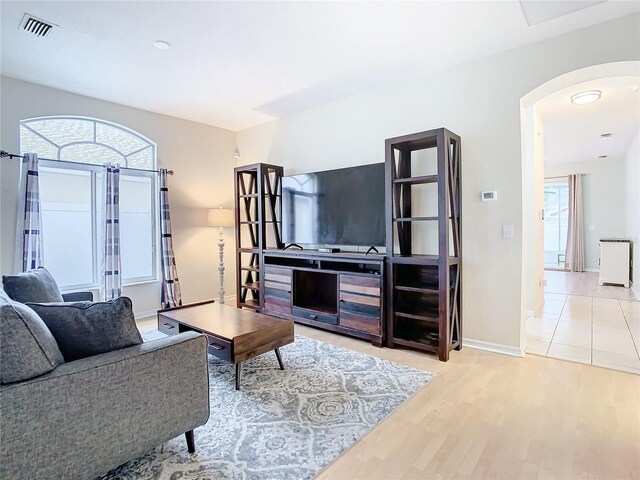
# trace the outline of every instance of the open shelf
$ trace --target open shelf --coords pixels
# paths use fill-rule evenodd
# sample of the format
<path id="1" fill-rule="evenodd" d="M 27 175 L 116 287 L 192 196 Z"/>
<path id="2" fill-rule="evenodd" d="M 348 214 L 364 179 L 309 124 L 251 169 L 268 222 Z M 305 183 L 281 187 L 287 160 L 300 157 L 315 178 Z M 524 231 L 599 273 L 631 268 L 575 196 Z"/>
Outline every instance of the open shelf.
<path id="1" fill-rule="evenodd" d="M 259 290 L 260 288 L 260 282 L 254 282 L 252 283 L 247 283 L 242 285 L 242 289 L 243 288 L 254 290 Z"/>
<path id="2" fill-rule="evenodd" d="M 396 178 L 394 181 L 395 184 L 404 184 L 413 185 L 429 183 L 438 183 L 438 175 L 429 175 L 427 176 L 421 176 L 402 178 Z"/>
<path id="3" fill-rule="evenodd" d="M 410 286 L 398 285 L 394 285 L 395 290 L 402 291 L 415 292 L 425 294 L 435 294 L 435 295 L 439 294 L 439 290 L 436 288 L 426 288 Z"/>
<path id="4" fill-rule="evenodd" d="M 461 165 L 460 138 L 445 128 L 407 135 L 386 140 L 387 189 L 391 194 L 387 204 L 387 259 L 389 266 L 387 285 L 387 345 L 407 347 L 437 353 L 442 361 L 448 360 L 450 350 L 461 347 L 461 299 L 460 290 L 461 268 L 459 255 L 461 251 L 460 215 L 461 199 L 460 181 Z"/>
<path id="5" fill-rule="evenodd" d="M 252 299 L 246 299 L 243 301 L 238 302 L 238 306 L 252 309 L 257 310 L 261 309 L 260 308 L 260 303 L 258 299 L 250 298 Z"/>

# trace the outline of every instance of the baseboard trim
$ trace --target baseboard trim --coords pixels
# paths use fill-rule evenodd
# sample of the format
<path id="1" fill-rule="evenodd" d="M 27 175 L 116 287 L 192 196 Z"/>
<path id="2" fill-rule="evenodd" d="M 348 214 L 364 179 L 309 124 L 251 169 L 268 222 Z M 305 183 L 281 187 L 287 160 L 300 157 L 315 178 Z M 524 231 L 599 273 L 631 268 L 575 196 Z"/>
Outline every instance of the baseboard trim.
<path id="1" fill-rule="evenodd" d="M 640 285 L 638 285 L 632 284 L 630 288 L 635 295 L 637 300 L 639 300 L 640 302 Z"/>
<path id="2" fill-rule="evenodd" d="M 495 343 L 471 339 L 463 339 L 462 343 L 463 347 L 465 347 L 477 349 L 505 355 L 519 357 L 523 357 L 523 353 L 519 347 L 513 347 Z"/>
<path id="3" fill-rule="evenodd" d="M 584 271 L 587 272 L 595 273 L 599 273 L 601 271 L 598 269 L 589 269 L 585 268 Z"/>

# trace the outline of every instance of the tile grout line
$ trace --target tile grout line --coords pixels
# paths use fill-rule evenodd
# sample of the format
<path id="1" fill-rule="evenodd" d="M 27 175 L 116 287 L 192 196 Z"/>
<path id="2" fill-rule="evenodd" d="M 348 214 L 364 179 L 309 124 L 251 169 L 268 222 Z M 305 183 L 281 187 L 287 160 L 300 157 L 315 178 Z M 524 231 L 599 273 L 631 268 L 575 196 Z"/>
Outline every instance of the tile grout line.
<path id="1" fill-rule="evenodd" d="M 626 325 L 633 344 L 636 352 L 636 354 L 639 360 L 640 358 L 640 353 L 638 349 L 638 345 L 636 344 L 635 340 L 631 331 L 631 328 L 627 319 L 626 313 L 622 307 L 622 305 L 618 299 L 618 302 L 621 309 L 623 316 Z"/>
<path id="2" fill-rule="evenodd" d="M 594 298 L 592 295 L 591 300 L 591 314 L 590 318 L 591 322 L 591 329 L 592 333 L 591 338 L 590 361 L 590 365 L 593 365 L 594 349 L 594 336 L 595 332 L 594 323 Z"/>
<path id="3" fill-rule="evenodd" d="M 561 311 L 556 322 L 556 325 L 550 341 L 545 354 L 545 357 L 548 357 L 548 354 L 550 349 L 553 342 L 553 339 L 557 330 L 559 323 L 561 317 L 567 302 L 568 298 L 569 295 L 565 295 L 565 297 Z"/>

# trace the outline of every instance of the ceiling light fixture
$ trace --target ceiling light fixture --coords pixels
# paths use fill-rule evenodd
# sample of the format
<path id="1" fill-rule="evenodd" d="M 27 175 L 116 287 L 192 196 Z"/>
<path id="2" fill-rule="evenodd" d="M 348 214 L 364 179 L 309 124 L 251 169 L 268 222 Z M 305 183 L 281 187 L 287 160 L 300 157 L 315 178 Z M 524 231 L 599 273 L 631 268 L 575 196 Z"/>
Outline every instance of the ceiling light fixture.
<path id="1" fill-rule="evenodd" d="M 572 103 L 582 105 L 591 103 L 597 101 L 601 96 L 601 91 L 597 90 L 588 90 L 590 91 L 585 91 L 575 94 L 570 97 Z"/>
<path id="2" fill-rule="evenodd" d="M 153 45 L 157 48 L 161 50 L 167 50 L 171 48 L 171 46 L 167 41 L 161 40 L 156 40 L 158 41 L 154 41 Z"/>

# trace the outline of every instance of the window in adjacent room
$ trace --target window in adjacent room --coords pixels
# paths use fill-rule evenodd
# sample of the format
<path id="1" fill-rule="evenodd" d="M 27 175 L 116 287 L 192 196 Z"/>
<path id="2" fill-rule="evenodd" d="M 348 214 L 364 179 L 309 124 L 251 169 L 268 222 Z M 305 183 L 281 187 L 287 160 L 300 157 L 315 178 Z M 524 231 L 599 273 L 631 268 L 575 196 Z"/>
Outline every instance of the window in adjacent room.
<path id="1" fill-rule="evenodd" d="M 554 179 L 546 179 L 544 187 L 544 209 L 545 213 L 544 224 L 544 266 L 548 269 L 559 269 L 564 270 L 565 266 L 565 255 L 567 242 L 569 201 L 568 180 L 564 178 L 558 178 Z"/>
<path id="2" fill-rule="evenodd" d="M 40 181 L 45 260 L 48 268 L 64 290 L 99 287 L 102 264 L 102 228 L 103 222 L 102 167 L 106 162 L 119 163 L 121 167 L 150 170 L 156 169 L 156 145 L 141 135 L 122 126 L 95 119 L 79 117 L 46 117 L 20 121 L 20 137 L 21 153 L 34 152 L 40 157 L 52 160 L 40 160 Z M 120 223 L 122 272 L 124 285 L 152 281 L 157 279 L 157 210 L 155 206 L 157 197 L 157 174 L 150 172 L 122 168 L 120 175 Z"/>

